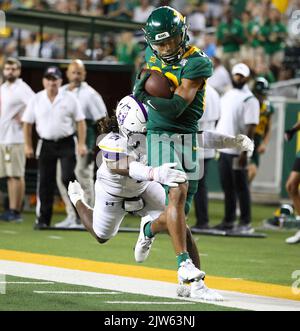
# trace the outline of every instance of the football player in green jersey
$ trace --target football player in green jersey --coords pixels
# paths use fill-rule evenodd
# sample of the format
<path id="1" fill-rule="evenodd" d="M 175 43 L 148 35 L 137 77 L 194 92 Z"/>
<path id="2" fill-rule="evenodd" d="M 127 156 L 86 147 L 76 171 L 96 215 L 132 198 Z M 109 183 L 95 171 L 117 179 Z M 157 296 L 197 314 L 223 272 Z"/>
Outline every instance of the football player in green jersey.
<path id="1" fill-rule="evenodd" d="M 188 183 L 181 184 L 176 188 L 166 188 L 167 193 L 166 224 L 177 256 L 178 268 L 178 277 L 180 282 L 190 281 L 201 278 L 203 274 L 192 262 L 187 251 L 186 236 L 186 216 L 189 211 L 200 178 L 199 149 L 197 136 L 198 122 L 203 113 L 206 79 L 212 75 L 212 63 L 202 51 L 188 43 L 186 19 L 178 12 L 167 5 L 156 9 L 151 13 L 146 23 L 144 31 L 148 46 L 145 57 L 148 69 L 161 71 L 176 87 L 172 98 L 168 99 L 150 96 L 144 89 L 144 84 L 149 75 L 145 74 L 142 78 L 137 79 L 134 91 L 135 97 L 148 106 L 147 138 L 148 156 L 148 163 L 153 166 L 165 163 L 169 157 L 169 162 L 176 162 L 178 169 L 185 171 L 189 177 Z M 145 225 L 144 231 L 146 236 L 149 237 L 158 232 L 150 222 Z"/>
<path id="2" fill-rule="evenodd" d="M 267 80 L 262 77 L 258 77 L 255 81 L 253 91 L 254 94 L 259 101 L 260 107 L 260 116 L 259 123 L 256 127 L 254 137 L 254 142 L 255 148 L 251 158 L 250 163 L 248 167 L 248 179 L 251 184 L 256 175 L 259 164 L 260 155 L 266 152 L 266 148 L 270 140 L 271 134 L 271 118 L 274 112 L 274 108 L 271 103 L 267 99 L 267 95 L 269 88 L 269 84 Z"/>

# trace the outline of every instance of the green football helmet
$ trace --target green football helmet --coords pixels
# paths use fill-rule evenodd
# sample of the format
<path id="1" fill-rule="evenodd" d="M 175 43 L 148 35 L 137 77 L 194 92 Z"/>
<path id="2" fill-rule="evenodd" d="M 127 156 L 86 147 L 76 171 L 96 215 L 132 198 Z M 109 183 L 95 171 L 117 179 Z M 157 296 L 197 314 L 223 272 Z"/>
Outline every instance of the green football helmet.
<path id="1" fill-rule="evenodd" d="M 255 79 L 253 91 L 258 94 L 263 95 L 267 95 L 267 94 L 269 90 L 269 84 L 267 80 L 263 77 L 259 77 Z"/>
<path id="2" fill-rule="evenodd" d="M 143 30 L 145 35 L 145 39 L 155 55 L 166 64 L 174 64 L 181 59 L 186 49 L 188 40 L 187 31 L 186 18 L 174 9 L 168 6 L 163 6 L 154 10 L 150 15 Z"/>

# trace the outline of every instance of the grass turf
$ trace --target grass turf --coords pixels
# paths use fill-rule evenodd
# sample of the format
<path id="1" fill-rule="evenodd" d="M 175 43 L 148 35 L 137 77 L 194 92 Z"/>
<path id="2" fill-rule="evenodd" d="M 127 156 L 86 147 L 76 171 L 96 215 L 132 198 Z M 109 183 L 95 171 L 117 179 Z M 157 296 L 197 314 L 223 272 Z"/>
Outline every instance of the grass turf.
<path id="1" fill-rule="evenodd" d="M 293 271 L 300 269 L 299 256 L 300 245 L 287 245 L 283 240 L 294 231 L 275 232 L 265 231 L 269 237 L 265 239 L 255 239 L 203 236 L 196 235 L 195 237 L 201 256 L 202 268 L 209 275 L 221 276 L 231 278 L 238 278 L 284 285 L 291 285 L 293 281 L 291 275 Z M 33 231 L 32 226 L 35 218 L 33 214 L 24 214 L 24 222 L 19 224 L 0 222 L 0 248 L 45 254 L 75 257 L 98 261 L 128 264 L 134 264 L 133 249 L 138 233 L 120 233 L 105 245 L 99 245 L 87 232 L 59 231 Z M 176 266 L 176 261 L 169 237 L 164 234 L 159 234 L 154 244 L 149 259 L 142 265 L 147 266 L 174 270 Z M 253 226 L 260 226 L 263 219 L 271 216 L 275 208 L 257 205 L 253 205 Z M 210 208 L 211 225 L 217 224 L 221 220 L 223 213 L 223 202 L 211 201 Z M 127 217 L 122 226 L 129 226 L 138 227 L 139 218 Z M 64 215 L 54 215 L 53 224 L 62 219 Z M 190 226 L 194 223 L 194 213 L 192 210 L 189 221 Z"/>
<path id="2" fill-rule="evenodd" d="M 97 294 L 93 295 L 89 294 L 39 293 L 33 291 L 52 291 L 75 292 L 114 292 L 91 287 L 74 285 L 54 282 L 53 284 L 6 284 L 6 294 L 0 294 L 0 311 L 94 311 L 175 311 L 190 311 L 226 311 L 239 310 L 232 308 L 228 308 L 205 303 L 177 304 L 160 304 L 160 302 L 180 302 L 180 300 L 170 299 L 120 292 L 116 294 Z M 6 276 L 6 282 L 38 282 L 38 280 L 10 276 Z M 156 304 L 120 303 L 107 303 L 107 301 L 111 301 L 152 302 Z"/>

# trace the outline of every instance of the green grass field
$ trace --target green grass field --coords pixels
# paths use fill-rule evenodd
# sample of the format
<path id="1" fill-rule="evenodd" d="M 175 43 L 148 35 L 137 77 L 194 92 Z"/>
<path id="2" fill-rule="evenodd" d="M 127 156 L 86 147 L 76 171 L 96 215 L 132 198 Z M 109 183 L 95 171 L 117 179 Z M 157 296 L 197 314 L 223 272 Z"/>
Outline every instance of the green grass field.
<path id="1" fill-rule="evenodd" d="M 292 272 L 300 269 L 300 262 L 299 257 L 300 245 L 288 245 L 283 241 L 294 231 L 263 231 L 269 236 L 265 239 L 234 238 L 197 235 L 195 237 L 201 256 L 202 268 L 209 275 L 257 281 L 290 286 L 293 281 L 291 277 Z M 80 258 L 104 262 L 109 262 L 135 265 L 133 254 L 133 249 L 138 233 L 119 233 L 114 239 L 103 245 L 99 245 L 87 232 L 69 231 L 34 231 L 32 227 L 35 219 L 33 214 L 24 214 L 24 222 L 17 224 L 0 222 L 0 249 L 5 249 L 36 253 Z M 23 310 L 26 301 L 26 308 L 34 310 L 39 309 L 75 310 L 79 308 L 77 304 L 78 297 L 62 296 L 52 301 L 53 295 L 39 295 L 33 294 L 33 286 L 15 285 L 8 288 L 9 300 L 7 295 L 0 296 L 0 307 L 10 310 Z M 143 265 L 149 267 L 176 270 L 176 261 L 169 238 L 165 233 L 157 236 L 149 258 Z M 275 207 L 253 205 L 253 223 L 254 227 L 260 227 L 263 219 L 272 216 Z M 102 301 L 108 299 L 105 297 L 88 297 L 82 296 L 80 300 L 82 310 L 102 309 Z M 216 224 L 221 220 L 223 213 L 223 202 L 212 201 L 210 207 L 211 225 Z M 218 306 L 198 304 L 182 307 L 177 309 L 200 310 L 226 309 Z M 127 217 L 122 226 L 138 227 L 139 218 Z M 51 286 L 56 289 L 72 289 L 76 285 L 58 284 Z M 150 309 L 146 306 L 134 307 L 134 305 L 123 309 L 125 310 Z M 62 219 L 65 215 L 54 215 L 53 224 Z M 114 305 L 105 305 L 105 310 L 111 310 L 116 309 Z M 192 210 L 189 222 L 191 226 L 194 222 L 194 215 Z M 173 310 L 178 308 L 163 306 L 164 310 Z M 150 306 L 152 310 L 162 308 L 158 306 Z M 91 290 L 76 286 L 77 290 Z M 142 298 L 142 300 L 155 300 L 152 298 Z M 131 300 L 135 299 L 135 295 L 130 295 Z M 35 300 L 29 300 L 34 296 Z M 122 310 L 121 306 L 117 310 Z"/>

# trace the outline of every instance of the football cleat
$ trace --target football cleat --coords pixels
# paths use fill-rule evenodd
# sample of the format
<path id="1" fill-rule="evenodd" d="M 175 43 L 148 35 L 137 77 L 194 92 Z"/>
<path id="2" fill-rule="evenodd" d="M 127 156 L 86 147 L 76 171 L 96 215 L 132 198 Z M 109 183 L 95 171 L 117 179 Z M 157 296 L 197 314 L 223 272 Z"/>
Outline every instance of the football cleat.
<path id="1" fill-rule="evenodd" d="M 290 237 L 286 239 L 286 243 L 291 244 L 293 244 L 300 243 L 300 231 L 298 231 L 295 235 Z"/>
<path id="2" fill-rule="evenodd" d="M 181 262 L 180 266 L 178 270 L 178 280 L 180 284 L 185 283 L 196 281 L 197 281 L 204 278 L 205 276 L 205 272 L 200 270 L 197 268 L 195 266 L 190 259 L 186 259 L 188 260 Z"/>
<path id="3" fill-rule="evenodd" d="M 199 280 L 201 281 L 196 281 L 191 283 L 190 293 L 190 297 L 192 298 L 209 301 L 222 301 L 224 300 L 223 296 L 214 290 L 208 288 L 205 284 L 203 280 Z"/>
<path id="4" fill-rule="evenodd" d="M 76 206 L 76 204 L 79 200 L 84 201 L 84 192 L 81 186 L 78 181 L 75 180 L 74 182 L 69 182 L 68 189 L 68 194 L 71 201 L 74 206 Z"/>
<path id="5" fill-rule="evenodd" d="M 134 253 L 136 262 L 140 263 L 145 261 L 147 258 L 150 252 L 151 247 L 155 238 L 156 237 L 149 238 L 145 236 L 144 231 L 145 225 L 153 220 L 150 216 L 144 216 L 146 217 L 142 217 L 140 225 L 140 231 L 139 236 L 137 242 L 135 246 Z"/>

